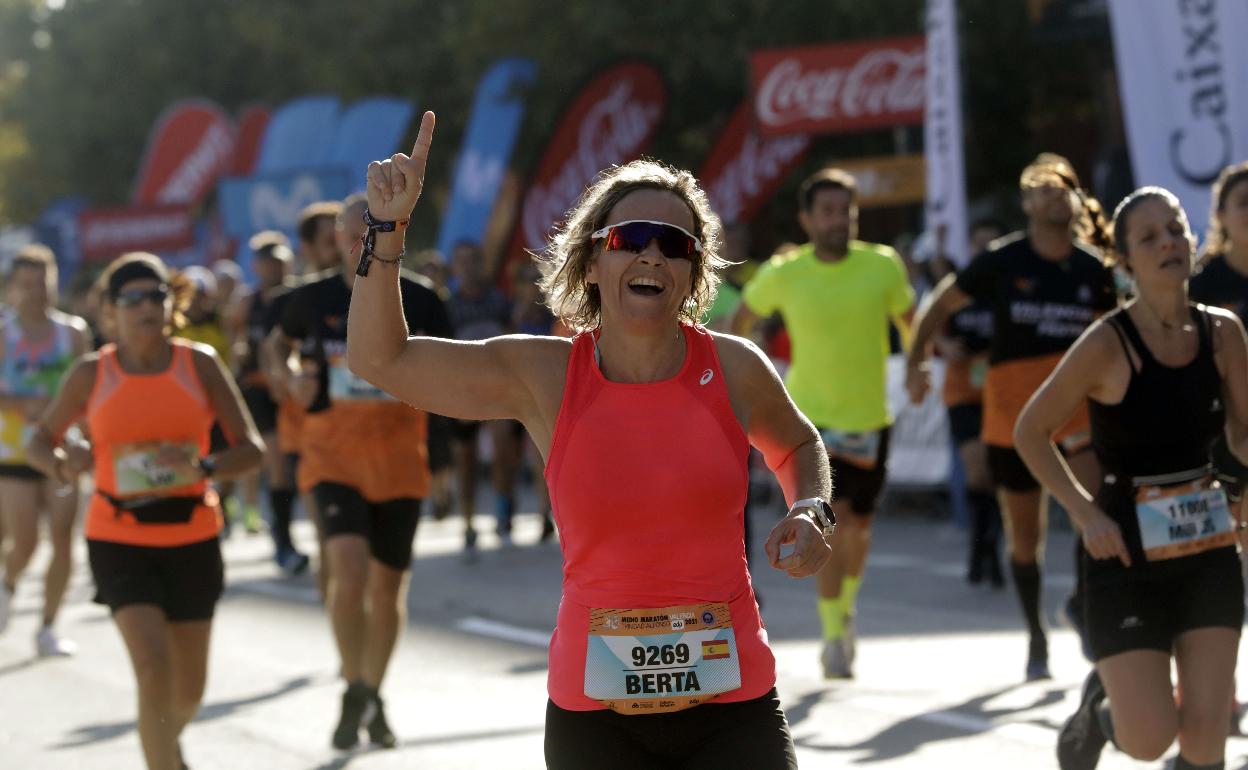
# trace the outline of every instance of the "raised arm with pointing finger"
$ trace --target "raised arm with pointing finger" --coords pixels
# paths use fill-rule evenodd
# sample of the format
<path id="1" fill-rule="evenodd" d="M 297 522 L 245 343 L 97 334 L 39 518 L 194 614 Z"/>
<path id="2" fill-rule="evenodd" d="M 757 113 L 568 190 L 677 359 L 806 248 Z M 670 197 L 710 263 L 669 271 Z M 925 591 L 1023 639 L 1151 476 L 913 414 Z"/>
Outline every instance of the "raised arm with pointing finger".
<path id="1" fill-rule="evenodd" d="M 759 713 L 744 720 L 717 751 L 728 762 L 770 767 L 793 754 L 774 691 L 775 669 L 746 568 L 742 535 L 750 443 L 759 448 L 784 487 L 792 511 L 774 528 L 766 547 L 772 566 L 798 578 L 814 574 L 828 557 L 830 473 L 819 435 L 797 410 L 769 363 L 755 346 L 737 337 L 712 333 L 695 323 L 712 300 L 719 280 L 719 223 L 692 174 L 651 161 L 637 161 L 605 171 L 586 191 L 540 260 L 546 304 L 567 326 L 580 331 L 573 340 L 515 334 L 468 342 L 408 335 L 395 276 L 404 250 L 404 232 L 420 194 L 434 128 L 434 115 L 425 113 L 412 152 L 369 165 L 367 229 L 348 320 L 348 361 L 354 373 L 417 408 L 463 419 L 516 419 L 526 426 L 543 458 L 565 559 L 564 594 L 551 651 L 546 747 L 549 768 L 595 765 L 597 745 L 580 726 L 584 714 L 608 709 L 624 714 L 662 714 L 709 702 L 759 702 Z M 619 745 L 645 762 L 636 736 L 621 736 Z M 655 617 L 678 642 L 659 640 Z M 629 653 L 621 633 L 642 645 Z M 621 670 L 622 653 L 632 662 Z"/>

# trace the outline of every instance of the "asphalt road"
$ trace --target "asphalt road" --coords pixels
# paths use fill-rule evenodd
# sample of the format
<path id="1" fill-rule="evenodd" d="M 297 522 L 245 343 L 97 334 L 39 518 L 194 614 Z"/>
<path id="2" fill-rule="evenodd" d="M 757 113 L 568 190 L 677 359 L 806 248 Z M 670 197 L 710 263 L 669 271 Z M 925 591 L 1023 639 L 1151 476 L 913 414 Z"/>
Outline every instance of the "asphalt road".
<path id="1" fill-rule="evenodd" d="M 268 537 L 236 535 L 226 543 L 229 588 L 217 611 L 206 705 L 182 742 L 192 768 L 288 770 L 322 768 L 541 768 L 546 644 L 560 593 L 560 555 L 556 544 L 534 545 L 539 524 L 531 515 L 517 523 L 517 546 L 501 549 L 489 534 L 477 564 L 463 564 L 458 552 L 460 530 L 456 520 L 422 522 L 409 602 L 411 616 L 383 692 L 401 745 L 394 751 L 335 752 L 328 747 L 340 696 L 333 645 L 311 578 L 285 579 L 270 564 Z M 1057 729 L 1075 704 L 1078 686 L 1087 670 L 1074 636 L 1056 622 L 1056 610 L 1071 584 L 1070 536 L 1056 531 L 1051 537 L 1045 600 L 1054 629 L 1051 637 L 1053 682 L 1022 684 L 1026 643 L 1012 591 L 968 586 L 962 579 L 964 535 L 947 524 L 915 515 L 885 514 L 878 523 L 874 552 L 860 599 L 858 678 L 851 682 L 825 683 L 818 668 L 818 628 L 811 582 L 797 582 L 764 566 L 754 572 L 779 666 L 779 686 L 804 768 L 863 766 L 885 768 L 1053 768 Z M 141 768 L 134 718 L 133 684 L 126 654 L 105 609 L 92 603 L 89 574 L 79 566 L 61 626 L 82 648 L 74 659 L 40 660 L 32 656 L 41 589 L 37 568 L 19 587 L 14 621 L 0 640 L 0 768 Z M 1248 768 L 1248 740 L 1231 740 L 1227 767 Z M 1099 767 L 1110 769 L 1142 767 L 1110 749 Z M 755 537 L 764 538 L 768 523 L 758 516 Z M 304 523 L 297 533 L 306 544 L 312 534 Z"/>

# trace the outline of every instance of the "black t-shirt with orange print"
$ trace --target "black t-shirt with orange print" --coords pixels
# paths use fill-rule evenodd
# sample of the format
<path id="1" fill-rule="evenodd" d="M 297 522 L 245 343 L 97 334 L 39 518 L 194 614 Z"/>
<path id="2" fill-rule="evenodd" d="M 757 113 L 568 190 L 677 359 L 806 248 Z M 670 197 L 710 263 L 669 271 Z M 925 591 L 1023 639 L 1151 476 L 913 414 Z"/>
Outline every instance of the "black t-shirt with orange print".
<path id="1" fill-rule="evenodd" d="M 1112 272 L 1086 245 L 1075 243 L 1068 257 L 1057 262 L 1037 255 L 1026 233 L 1021 231 L 996 241 L 990 249 L 974 259 L 957 277 L 957 287 L 974 300 L 993 309 L 993 335 L 989 353 L 989 373 L 984 387 L 985 411 L 983 438 L 987 444 L 1011 448 L 1014 423 L 1028 399 L 1055 367 L 1063 354 L 1097 317 L 1115 307 L 1117 301 Z M 1086 410 L 1057 436 L 1086 444 Z"/>
<path id="2" fill-rule="evenodd" d="M 331 270 L 313 277 L 287 294 L 281 306 L 280 326 L 285 335 L 301 341 L 300 356 L 315 362 L 321 371 L 321 385 L 316 399 L 307 411 L 314 413 L 328 409 L 332 403 L 331 370 L 345 366 L 347 320 L 350 307 L 351 293 L 338 270 Z M 414 335 L 440 337 L 453 337 L 445 305 L 434 289 L 418 276 L 404 271 L 400 279 L 400 288 L 404 313 L 410 333 Z M 358 381 L 344 382 L 342 395 L 362 396 L 366 386 Z"/>
<path id="3" fill-rule="evenodd" d="M 285 335 L 300 340 L 300 356 L 319 365 L 320 387 L 301 428 L 298 486 L 304 492 L 321 483 L 336 483 L 356 489 L 368 502 L 379 503 L 405 498 L 419 498 L 428 494 L 427 415 L 391 397 L 350 371 L 346 364 L 346 335 L 351 293 L 338 270 L 315 277 L 291 292 L 283 309 L 280 325 Z M 436 292 L 422 279 L 407 273 L 399 280 L 403 309 L 411 335 L 451 337 L 446 308 Z"/>

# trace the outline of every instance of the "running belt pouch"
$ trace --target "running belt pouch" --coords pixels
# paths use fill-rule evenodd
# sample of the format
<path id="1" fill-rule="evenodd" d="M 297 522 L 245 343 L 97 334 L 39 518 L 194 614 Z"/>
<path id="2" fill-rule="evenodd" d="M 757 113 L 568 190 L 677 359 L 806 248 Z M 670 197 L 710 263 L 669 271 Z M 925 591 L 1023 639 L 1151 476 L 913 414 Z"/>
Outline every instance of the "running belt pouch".
<path id="1" fill-rule="evenodd" d="M 129 512 L 140 524 L 184 524 L 190 521 L 196 508 L 203 503 L 202 497 L 148 497 L 125 500 L 118 499 L 100 491 L 99 493 L 115 507 L 118 516 L 123 512 Z"/>

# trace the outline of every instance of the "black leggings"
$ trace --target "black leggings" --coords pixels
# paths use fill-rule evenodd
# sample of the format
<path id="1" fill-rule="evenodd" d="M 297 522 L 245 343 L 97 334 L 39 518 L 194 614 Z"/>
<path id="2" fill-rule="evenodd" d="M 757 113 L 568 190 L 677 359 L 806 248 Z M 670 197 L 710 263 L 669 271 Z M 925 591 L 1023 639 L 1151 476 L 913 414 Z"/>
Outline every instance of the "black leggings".
<path id="1" fill-rule="evenodd" d="M 789 727 L 774 688 L 760 698 L 734 703 L 711 703 L 675 713 L 627 716 L 608 710 L 568 711 L 548 701 L 544 750 L 548 770 L 616 770 L 692 770 L 699 768 L 719 770 L 796 770 L 797 763 Z"/>

